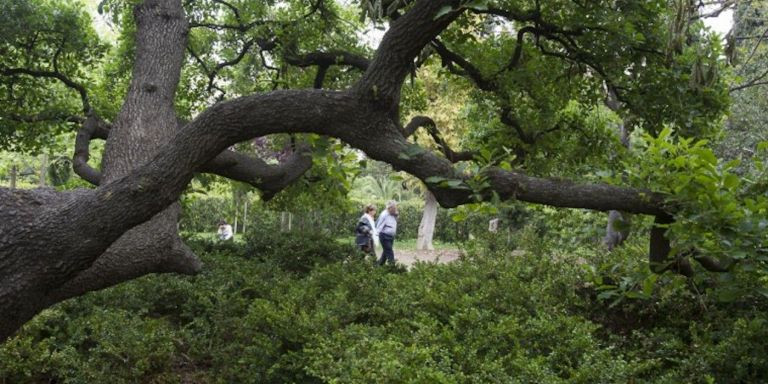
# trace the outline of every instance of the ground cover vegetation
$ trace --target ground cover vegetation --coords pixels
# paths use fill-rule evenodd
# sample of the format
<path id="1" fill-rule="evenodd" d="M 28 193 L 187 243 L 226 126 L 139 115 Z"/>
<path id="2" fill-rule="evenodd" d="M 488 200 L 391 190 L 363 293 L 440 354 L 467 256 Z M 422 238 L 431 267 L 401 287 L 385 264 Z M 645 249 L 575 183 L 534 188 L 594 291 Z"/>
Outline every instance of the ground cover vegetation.
<path id="1" fill-rule="evenodd" d="M 531 227 L 517 233 L 512 246 L 489 239 L 478 239 L 465 245 L 466 257 L 450 264 L 418 264 L 410 270 L 377 268 L 344 245 L 335 245 L 332 238 L 285 235 L 266 245 L 257 235 L 245 245 L 190 241 L 208 266 L 196 277 L 154 275 L 56 305 L 29 322 L 18 335 L 0 347 L 0 382 L 15 383 L 59 382 L 248 383 L 320 382 L 371 383 L 405 382 L 422 383 L 561 383 L 626 382 L 668 383 L 757 382 L 766 374 L 766 297 L 742 295 L 728 301 L 718 300 L 719 279 L 694 282 L 666 273 L 649 285 L 627 279 L 648 278 L 642 242 L 632 241 L 620 250 L 621 263 L 592 241 L 568 246 L 549 243 Z M 605 296 L 610 278 L 623 292 Z M 312 255 L 310 262 L 296 249 Z M 528 250 L 510 255 L 518 247 Z"/>

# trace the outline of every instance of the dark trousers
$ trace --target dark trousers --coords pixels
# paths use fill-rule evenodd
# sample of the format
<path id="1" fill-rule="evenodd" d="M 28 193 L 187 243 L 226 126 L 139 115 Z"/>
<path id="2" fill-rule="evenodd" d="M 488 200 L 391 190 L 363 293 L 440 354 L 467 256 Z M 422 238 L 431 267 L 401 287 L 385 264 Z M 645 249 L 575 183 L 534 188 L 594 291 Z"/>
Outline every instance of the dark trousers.
<path id="1" fill-rule="evenodd" d="M 388 262 L 391 264 L 395 264 L 394 252 L 393 251 L 394 236 L 383 233 L 379 235 L 380 240 L 383 250 L 381 258 L 377 261 L 379 265 L 383 265 Z"/>

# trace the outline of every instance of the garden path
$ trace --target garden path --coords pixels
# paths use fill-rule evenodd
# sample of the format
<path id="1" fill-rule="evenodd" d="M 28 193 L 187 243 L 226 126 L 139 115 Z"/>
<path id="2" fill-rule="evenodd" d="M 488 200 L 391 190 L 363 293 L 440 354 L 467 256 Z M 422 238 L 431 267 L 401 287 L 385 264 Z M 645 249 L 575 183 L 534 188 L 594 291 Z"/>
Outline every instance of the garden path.
<path id="1" fill-rule="evenodd" d="M 395 245 L 395 258 L 398 263 L 409 267 L 418 261 L 428 262 L 445 263 L 457 260 L 460 256 L 461 252 L 457 249 L 446 249 L 429 251 L 427 250 L 398 250 Z"/>

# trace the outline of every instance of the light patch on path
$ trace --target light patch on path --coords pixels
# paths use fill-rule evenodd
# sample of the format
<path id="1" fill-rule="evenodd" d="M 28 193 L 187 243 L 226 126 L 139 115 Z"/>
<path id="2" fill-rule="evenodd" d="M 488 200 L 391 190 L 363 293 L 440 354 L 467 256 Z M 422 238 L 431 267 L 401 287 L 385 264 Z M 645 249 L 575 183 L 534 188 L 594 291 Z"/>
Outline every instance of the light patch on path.
<path id="1" fill-rule="evenodd" d="M 429 250 L 399 250 L 395 246 L 395 259 L 398 264 L 402 264 L 409 268 L 418 261 L 423 262 L 446 263 L 454 261 L 460 257 L 461 253 L 459 250 L 454 249 L 427 251 Z"/>

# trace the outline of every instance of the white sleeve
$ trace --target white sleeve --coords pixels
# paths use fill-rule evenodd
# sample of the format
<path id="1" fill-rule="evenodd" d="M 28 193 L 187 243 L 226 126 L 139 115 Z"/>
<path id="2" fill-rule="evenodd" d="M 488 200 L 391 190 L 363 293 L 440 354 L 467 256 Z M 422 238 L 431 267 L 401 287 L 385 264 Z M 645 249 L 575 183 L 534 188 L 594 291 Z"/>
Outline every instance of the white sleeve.
<path id="1" fill-rule="evenodd" d="M 367 218 L 372 227 L 372 236 L 374 243 L 377 247 L 380 243 L 379 239 L 378 230 L 375 225 L 374 220 L 369 215 Z"/>

